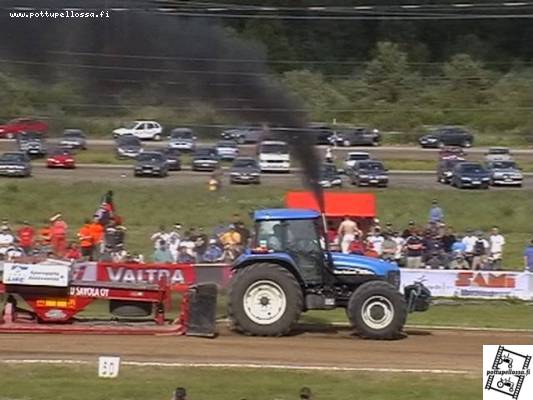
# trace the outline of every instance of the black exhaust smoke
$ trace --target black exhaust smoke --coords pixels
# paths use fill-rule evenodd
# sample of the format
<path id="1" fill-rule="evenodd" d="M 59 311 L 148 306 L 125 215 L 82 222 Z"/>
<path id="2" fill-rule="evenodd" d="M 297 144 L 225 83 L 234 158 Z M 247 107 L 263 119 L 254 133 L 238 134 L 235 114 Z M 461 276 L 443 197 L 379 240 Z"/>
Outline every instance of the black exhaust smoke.
<path id="1" fill-rule="evenodd" d="M 85 82 L 88 93 L 93 99 L 105 95 L 118 93 L 124 88 L 141 90 L 146 87 L 156 88 L 158 102 L 163 105 L 190 106 L 191 101 L 183 102 L 184 97 L 208 102 L 221 111 L 239 115 L 245 121 L 268 124 L 281 139 L 287 140 L 294 156 L 301 165 L 306 183 L 314 193 L 322 210 L 323 198 L 319 180 L 320 160 L 313 145 L 314 139 L 306 130 L 307 118 L 299 101 L 288 94 L 286 89 L 272 80 L 265 65 L 265 52 L 258 44 L 238 39 L 235 34 L 206 20 L 182 18 L 155 12 L 155 3 L 138 1 L 104 0 L 32 0 L 3 1 L 3 7 L 34 7 L 40 10 L 58 11 L 64 8 L 80 8 L 85 12 L 110 10 L 109 17 L 89 18 L 10 18 L 6 8 L 0 18 L 0 35 L 3 39 L 0 49 L 0 56 L 6 64 L 24 68 L 34 79 L 51 80 L 74 75 Z M 123 11 L 113 11 L 113 7 L 125 7 Z"/>

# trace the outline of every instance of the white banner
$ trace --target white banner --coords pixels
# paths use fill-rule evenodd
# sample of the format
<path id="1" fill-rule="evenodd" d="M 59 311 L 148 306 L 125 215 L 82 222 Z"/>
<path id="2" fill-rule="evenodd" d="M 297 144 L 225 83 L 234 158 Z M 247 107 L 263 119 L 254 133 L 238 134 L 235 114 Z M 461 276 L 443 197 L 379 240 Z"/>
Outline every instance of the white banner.
<path id="1" fill-rule="evenodd" d="M 451 270 L 401 269 L 401 276 L 402 288 L 417 281 L 422 281 L 431 291 L 433 296 L 440 297 L 481 298 L 516 298 L 524 300 L 533 300 L 533 273 L 526 272 L 488 271 Z"/>
<path id="2" fill-rule="evenodd" d="M 54 287 L 67 287 L 69 282 L 70 265 L 61 264 L 48 265 L 34 264 L 4 263 L 3 278 L 3 283 L 13 285 L 49 286 Z"/>

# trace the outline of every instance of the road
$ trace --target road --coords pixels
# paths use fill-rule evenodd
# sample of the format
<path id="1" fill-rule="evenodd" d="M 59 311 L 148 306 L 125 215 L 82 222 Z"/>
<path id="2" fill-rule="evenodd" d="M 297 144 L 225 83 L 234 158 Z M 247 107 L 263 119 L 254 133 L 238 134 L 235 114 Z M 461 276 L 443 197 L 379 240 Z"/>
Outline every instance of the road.
<path id="1" fill-rule="evenodd" d="M 498 343 L 511 344 L 531 344 L 531 333 L 436 330 L 407 330 L 408 337 L 394 341 L 379 341 L 363 340 L 352 336 L 350 330 L 325 326 L 298 332 L 291 336 L 275 338 L 248 337 L 234 334 L 223 328 L 219 337 L 214 339 L 167 336 L 125 336 L 87 335 L 3 334 L 0 341 L 0 359 L 37 359 L 96 360 L 99 355 L 110 354 L 121 356 L 123 361 L 138 361 L 215 364 L 271 366 L 306 366 L 318 368 L 351 368 L 395 370 L 415 370 L 421 373 L 436 371 L 447 371 L 470 374 L 482 374 L 482 345 Z"/>
<path id="2" fill-rule="evenodd" d="M 42 166 L 34 166 L 32 179 L 41 180 L 55 180 L 59 182 L 77 182 L 81 181 L 100 182 L 124 182 L 145 185 L 187 185 L 197 183 L 203 183 L 207 184 L 210 174 L 203 172 L 195 172 L 187 170 L 171 172 L 167 178 L 133 177 L 133 166 L 94 166 L 80 167 L 74 170 L 49 169 Z M 390 171 L 390 188 L 408 188 L 446 190 L 459 190 L 443 184 L 436 182 L 435 173 L 419 172 L 400 172 Z M 289 174 L 262 174 L 261 185 L 272 186 L 288 186 L 292 187 L 301 186 L 302 178 L 298 172 Z M 523 188 L 499 187 L 490 189 L 496 191 L 508 190 L 512 191 L 528 189 L 533 191 L 533 176 L 527 176 L 524 180 Z M 344 186 L 350 186 L 347 177 L 344 177 Z M 364 190 L 369 190 L 365 186 Z"/>
<path id="3" fill-rule="evenodd" d="M 368 151 L 374 158 L 382 160 L 393 159 L 416 160 L 432 160 L 436 161 L 438 157 L 438 149 L 425 149 L 415 146 L 382 146 L 378 147 L 360 146 L 357 147 L 335 148 L 334 153 L 338 159 L 343 159 L 349 151 Z M 106 151 L 111 151 L 114 147 L 114 141 L 106 139 L 95 139 L 88 141 L 88 148 Z M 525 149 L 513 149 L 512 153 L 517 162 L 533 160 L 533 148 Z M 488 147 L 476 147 L 466 150 L 471 160 L 482 160 L 483 156 L 487 151 Z M 0 142 L 0 152 L 5 151 L 12 151 L 16 150 L 16 142 L 3 139 Z M 241 155 L 248 156 L 253 156 L 255 153 L 255 144 L 240 145 Z M 142 144 L 148 148 L 162 148 L 168 145 L 167 141 L 156 142 L 150 141 L 146 141 Z M 209 142 L 199 142 L 197 146 L 212 146 L 216 142 Z M 323 154 L 325 151 L 325 146 L 318 146 L 319 152 Z M 49 139 L 50 144 L 58 143 L 58 139 Z"/>

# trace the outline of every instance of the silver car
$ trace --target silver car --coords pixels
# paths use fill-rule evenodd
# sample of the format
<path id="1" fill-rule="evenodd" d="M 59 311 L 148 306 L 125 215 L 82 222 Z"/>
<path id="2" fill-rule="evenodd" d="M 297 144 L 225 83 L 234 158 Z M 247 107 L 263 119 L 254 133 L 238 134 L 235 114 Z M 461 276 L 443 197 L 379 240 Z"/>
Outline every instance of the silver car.
<path id="1" fill-rule="evenodd" d="M 60 142 L 60 146 L 72 149 L 78 149 L 87 150 L 87 143 L 86 136 L 82 130 L 78 129 L 67 129 L 63 131 L 63 136 Z"/>
<path id="2" fill-rule="evenodd" d="M 237 143 L 229 140 L 217 142 L 216 149 L 221 160 L 228 160 L 233 161 L 239 154 L 239 149 Z"/>
<path id="3" fill-rule="evenodd" d="M 500 185 L 516 186 L 521 187 L 523 182 L 523 173 L 514 161 L 493 161 L 486 164 L 487 169 L 491 172 L 491 183 L 493 186 Z"/>
<path id="4" fill-rule="evenodd" d="M 170 134 L 169 145 L 170 148 L 186 151 L 194 151 L 196 148 L 196 142 L 197 138 L 192 130 L 188 128 L 173 128 Z"/>

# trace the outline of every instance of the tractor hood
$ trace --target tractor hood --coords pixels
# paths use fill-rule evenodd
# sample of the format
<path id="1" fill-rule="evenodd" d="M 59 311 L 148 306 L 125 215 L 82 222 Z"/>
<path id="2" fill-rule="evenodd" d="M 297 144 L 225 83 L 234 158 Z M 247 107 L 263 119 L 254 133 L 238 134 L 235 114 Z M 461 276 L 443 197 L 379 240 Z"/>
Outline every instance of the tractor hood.
<path id="1" fill-rule="evenodd" d="M 359 255 L 345 254 L 338 252 L 332 252 L 331 254 L 336 273 L 340 275 L 343 274 L 351 275 L 352 274 L 363 273 L 367 271 L 379 276 L 387 276 L 392 271 L 399 271 L 399 267 L 395 264 L 378 259 Z"/>
<path id="2" fill-rule="evenodd" d="M 359 255 L 345 254 L 337 252 L 332 252 L 331 254 L 334 267 L 334 273 L 337 275 L 375 275 L 387 279 L 392 273 L 399 276 L 399 267 L 395 264 L 378 259 Z M 236 268 L 251 261 L 273 261 L 278 260 L 296 266 L 295 262 L 289 254 L 281 252 L 276 252 L 260 254 L 255 254 L 249 249 L 234 261 L 233 267 Z"/>

